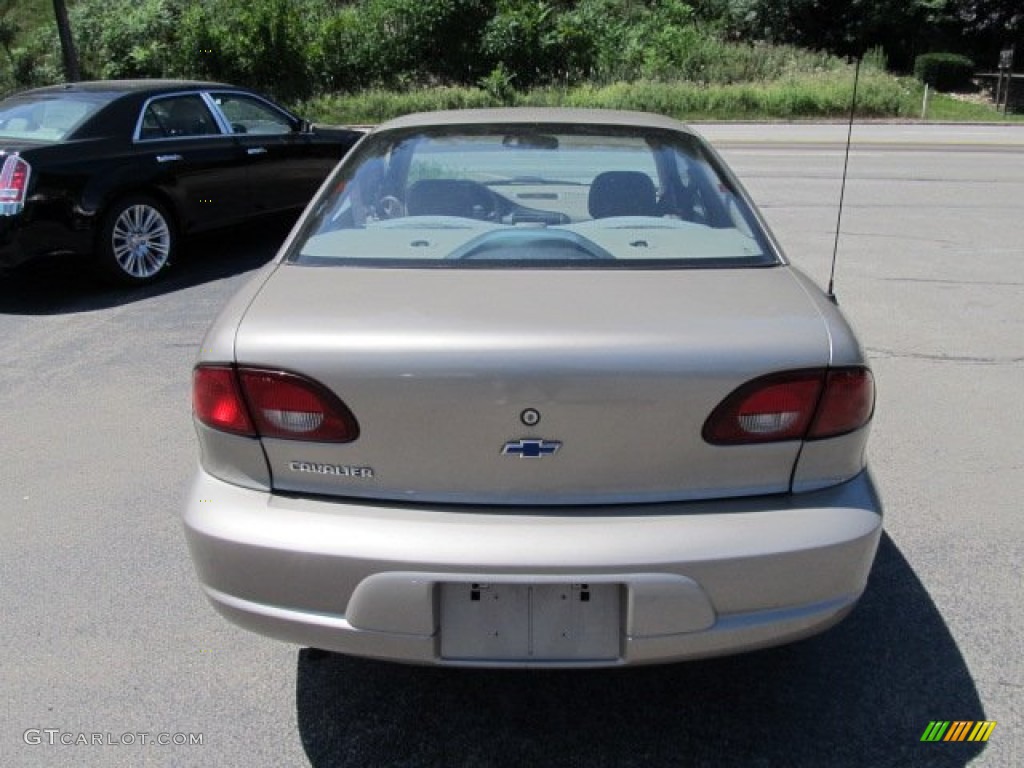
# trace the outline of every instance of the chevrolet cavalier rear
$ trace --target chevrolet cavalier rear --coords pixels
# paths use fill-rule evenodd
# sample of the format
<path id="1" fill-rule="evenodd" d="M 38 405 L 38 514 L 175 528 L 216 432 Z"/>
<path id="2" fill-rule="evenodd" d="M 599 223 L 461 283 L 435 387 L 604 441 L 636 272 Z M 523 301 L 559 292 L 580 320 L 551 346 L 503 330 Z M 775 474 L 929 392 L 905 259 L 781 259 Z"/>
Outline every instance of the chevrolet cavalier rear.
<path id="1" fill-rule="evenodd" d="M 246 628 L 280 639 L 344 653 L 418 663 L 509 666 L 592 666 L 669 661 L 755 649 L 815 634 L 844 617 L 864 589 L 881 531 L 881 507 L 864 460 L 875 389 L 863 352 L 834 302 L 785 260 L 738 182 L 704 141 L 674 120 L 630 113 L 505 110 L 410 116 L 383 126 L 359 143 L 321 190 L 276 259 L 231 301 L 206 336 L 194 374 L 192 398 L 202 460 L 184 513 L 188 543 L 204 592 L 223 615 Z"/>

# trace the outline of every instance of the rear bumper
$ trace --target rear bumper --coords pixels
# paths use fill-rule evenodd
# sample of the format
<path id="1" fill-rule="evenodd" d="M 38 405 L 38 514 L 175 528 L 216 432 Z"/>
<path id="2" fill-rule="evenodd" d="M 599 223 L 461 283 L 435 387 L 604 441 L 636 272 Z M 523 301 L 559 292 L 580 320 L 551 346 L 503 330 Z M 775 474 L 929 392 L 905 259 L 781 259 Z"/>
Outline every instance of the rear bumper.
<path id="1" fill-rule="evenodd" d="M 68 225 L 65 216 L 42 217 L 36 210 L 30 220 L 27 212 L 12 216 L 0 216 L 0 270 L 14 267 L 41 256 L 66 253 L 87 254 L 91 251 L 92 235 L 88 222 L 73 227 Z"/>
<path id="2" fill-rule="evenodd" d="M 16 217 L 10 216 L 0 216 L 0 270 L 13 267 L 29 259 L 30 255 L 26 253 L 20 242 L 18 223 Z"/>
<path id="3" fill-rule="evenodd" d="M 288 641 L 350 654 L 419 663 L 497 666 L 598 666 L 672 661 L 744 651 L 797 639 L 830 627 L 850 610 L 864 589 L 881 533 L 882 508 L 867 471 L 840 486 L 812 493 L 708 502 L 589 508 L 530 509 L 518 508 L 422 507 L 282 497 L 229 485 L 199 471 L 185 510 L 185 534 L 205 594 L 225 617 L 250 630 Z M 615 657 L 515 658 L 449 658 L 444 654 L 443 589 L 452 584 L 523 585 L 613 584 L 620 597 Z"/>

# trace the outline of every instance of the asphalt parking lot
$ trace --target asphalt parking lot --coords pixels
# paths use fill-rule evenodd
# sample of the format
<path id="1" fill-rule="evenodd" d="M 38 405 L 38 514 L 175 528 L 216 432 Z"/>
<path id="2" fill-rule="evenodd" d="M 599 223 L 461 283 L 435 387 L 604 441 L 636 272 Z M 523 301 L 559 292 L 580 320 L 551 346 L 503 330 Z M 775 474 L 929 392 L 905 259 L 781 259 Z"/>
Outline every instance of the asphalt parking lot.
<path id="1" fill-rule="evenodd" d="M 196 456 L 189 411 L 189 375 L 195 351 L 210 320 L 251 271 L 271 257 L 286 225 L 198 240 L 165 283 L 131 293 L 104 288 L 55 259 L 0 278 L 0 591 L 3 609 L 0 672 L 6 699 L 0 731 L 1 766 L 941 766 L 1018 766 L 1024 763 L 1024 568 L 1024 437 L 1024 127 L 858 126 L 855 132 L 835 291 L 869 353 L 880 393 L 869 456 L 887 508 L 886 531 L 866 595 L 851 617 L 824 635 L 790 646 L 732 658 L 630 670 L 534 673 L 422 669 L 325 655 L 263 639 L 230 626 L 208 607 L 192 575 L 178 516 Z M 846 126 L 704 126 L 743 180 L 794 262 L 823 285 L 829 273 Z M 997 721 L 987 744 L 920 742 L 933 720 Z"/>

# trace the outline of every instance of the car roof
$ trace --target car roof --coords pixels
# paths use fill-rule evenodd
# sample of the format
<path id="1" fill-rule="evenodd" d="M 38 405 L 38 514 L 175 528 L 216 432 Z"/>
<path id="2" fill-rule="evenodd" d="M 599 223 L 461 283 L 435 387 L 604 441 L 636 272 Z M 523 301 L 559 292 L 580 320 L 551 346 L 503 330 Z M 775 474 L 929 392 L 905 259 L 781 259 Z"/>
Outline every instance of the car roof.
<path id="1" fill-rule="evenodd" d="M 649 129 L 669 130 L 693 134 L 692 129 L 675 119 L 652 113 L 593 109 L 547 108 L 522 107 L 514 108 L 455 110 L 417 113 L 400 117 L 380 125 L 377 130 L 387 130 L 468 125 L 503 124 L 582 124 Z"/>
<path id="2" fill-rule="evenodd" d="M 78 92 L 115 95 L 142 92 L 160 93 L 181 90 L 216 88 L 236 88 L 223 83 L 186 80 L 160 79 L 135 79 L 133 80 L 110 80 L 84 81 L 54 85 L 25 91 L 15 95 L 53 94 Z"/>

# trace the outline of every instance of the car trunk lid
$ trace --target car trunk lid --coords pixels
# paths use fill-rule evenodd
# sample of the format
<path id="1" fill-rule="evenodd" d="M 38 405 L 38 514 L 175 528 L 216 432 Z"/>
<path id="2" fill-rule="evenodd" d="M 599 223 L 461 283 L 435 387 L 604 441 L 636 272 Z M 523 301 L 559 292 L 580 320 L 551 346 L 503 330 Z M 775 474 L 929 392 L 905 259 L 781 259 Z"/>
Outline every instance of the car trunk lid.
<path id="1" fill-rule="evenodd" d="M 659 270 L 559 270 L 326 268 L 282 265 L 255 298 L 240 324 L 236 341 L 237 364 L 287 370 L 313 379 L 339 396 L 359 422 L 359 439 L 343 444 L 263 438 L 276 491 L 473 504 L 609 504 L 733 496 L 787 491 L 801 441 L 718 447 L 702 439 L 702 425 L 716 406 L 738 386 L 770 372 L 828 366 L 830 347 L 827 324 L 791 268 Z"/>

